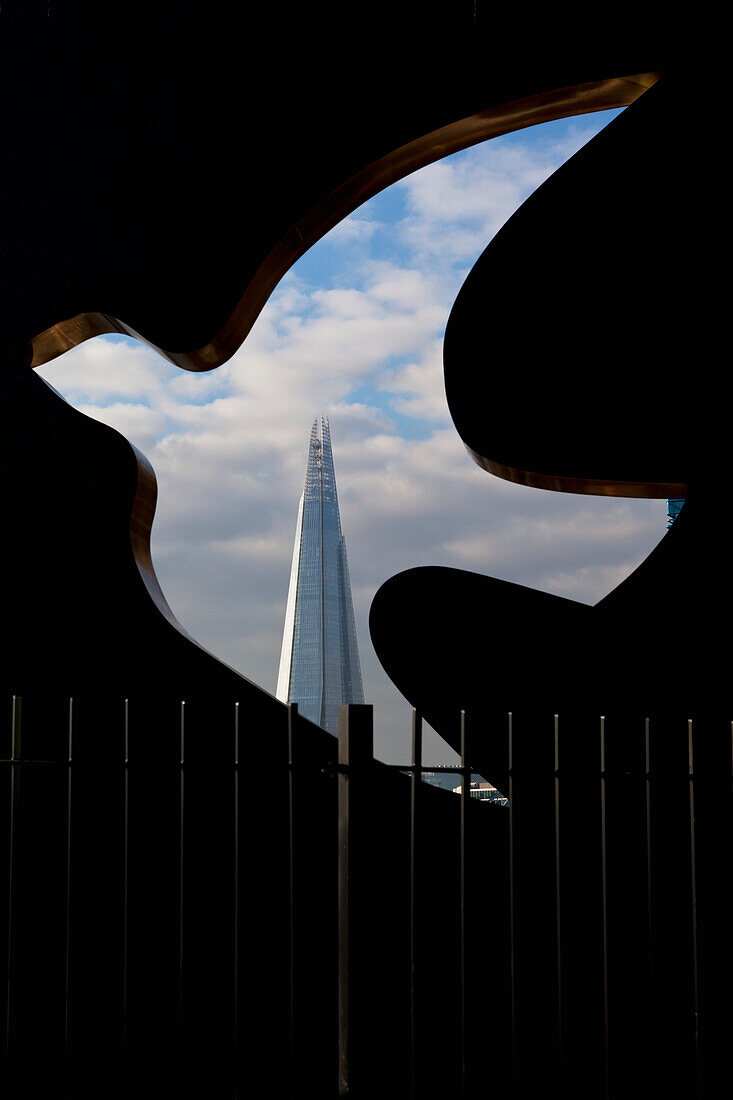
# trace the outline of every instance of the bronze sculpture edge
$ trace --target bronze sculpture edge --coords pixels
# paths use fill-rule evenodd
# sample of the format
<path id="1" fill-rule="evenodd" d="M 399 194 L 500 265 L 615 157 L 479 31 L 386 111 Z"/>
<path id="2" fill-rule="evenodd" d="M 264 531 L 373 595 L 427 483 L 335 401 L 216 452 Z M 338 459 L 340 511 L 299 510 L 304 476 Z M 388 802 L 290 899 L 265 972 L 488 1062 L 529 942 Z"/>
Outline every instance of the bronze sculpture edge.
<path id="1" fill-rule="evenodd" d="M 655 499 L 681 499 L 687 497 L 689 490 L 688 483 L 659 481 L 639 482 L 602 478 L 579 477 L 560 474 L 552 474 L 542 471 L 533 471 L 488 459 L 464 443 L 467 452 L 478 466 L 501 479 L 524 486 L 559 492 L 590 495 Z"/>
<path id="2" fill-rule="evenodd" d="M 154 345 L 119 319 L 100 312 L 81 313 L 58 322 L 32 338 L 32 367 L 39 367 L 90 338 L 106 333 L 123 333 L 150 344 L 159 354 L 183 369 L 198 372 L 212 370 L 227 361 L 241 345 L 282 276 L 313 244 L 363 203 L 394 182 L 435 161 L 491 138 L 541 123 L 573 116 L 627 106 L 660 79 L 660 72 L 648 72 L 621 77 L 612 77 L 570 87 L 563 87 L 491 107 L 433 131 L 397 149 L 357 173 L 315 207 L 278 242 L 263 261 L 224 327 L 209 343 L 194 351 L 174 351 Z"/>

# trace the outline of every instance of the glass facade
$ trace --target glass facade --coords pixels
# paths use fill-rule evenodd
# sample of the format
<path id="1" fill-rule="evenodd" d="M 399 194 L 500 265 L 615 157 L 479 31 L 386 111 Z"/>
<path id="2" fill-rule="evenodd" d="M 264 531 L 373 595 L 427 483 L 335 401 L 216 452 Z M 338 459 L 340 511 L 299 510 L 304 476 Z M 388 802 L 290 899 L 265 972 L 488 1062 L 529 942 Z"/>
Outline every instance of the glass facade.
<path id="1" fill-rule="evenodd" d="M 667 528 L 671 527 L 679 513 L 680 513 L 685 502 L 685 498 L 667 499 L 667 515 L 668 519 Z"/>
<path id="2" fill-rule="evenodd" d="M 363 702 L 363 692 L 345 542 L 341 526 L 328 420 L 320 416 L 311 429 L 304 491 L 299 508 L 276 695 L 283 701 L 297 702 L 299 710 L 303 715 L 333 733 L 337 732 L 339 704 Z"/>

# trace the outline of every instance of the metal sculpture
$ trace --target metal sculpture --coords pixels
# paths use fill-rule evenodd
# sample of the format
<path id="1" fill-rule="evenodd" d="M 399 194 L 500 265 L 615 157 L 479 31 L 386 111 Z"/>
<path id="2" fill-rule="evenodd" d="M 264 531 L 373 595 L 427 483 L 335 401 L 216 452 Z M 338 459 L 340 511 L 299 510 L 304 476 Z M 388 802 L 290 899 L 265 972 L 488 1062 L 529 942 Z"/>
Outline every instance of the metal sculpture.
<path id="1" fill-rule="evenodd" d="M 708 555 L 724 541 L 707 505 L 724 480 L 720 428 L 694 430 L 691 451 L 651 440 L 663 387 L 643 370 L 663 331 L 678 351 L 680 306 L 667 249 L 675 193 L 665 192 L 667 219 L 658 217 L 659 178 L 643 212 L 616 208 L 637 177 L 638 157 L 654 166 L 703 81 L 686 74 L 660 35 L 657 13 L 636 12 L 632 29 L 588 9 L 581 46 L 554 10 L 544 21 L 479 3 L 315 5 L 127 5 L 108 22 L 95 5 L 4 1 L 0 13 L 3 220 L 0 300 L 7 522 L 4 618 L 11 654 L 2 664 L 5 690 L 26 700 L 13 714 L 7 852 L 7 1048 L 14 1095 L 35 1095 L 73 1068 L 78 1096 L 92 1083 L 120 1096 L 172 1091 L 184 1083 L 222 1095 L 231 1091 L 230 1066 L 255 1096 L 272 1091 L 287 1023 L 286 880 L 278 857 L 288 852 L 288 821 L 272 814 L 270 789 L 237 789 L 236 818 L 230 823 L 213 776 L 243 737 L 285 736 L 289 718 L 282 704 L 205 652 L 181 631 L 157 587 L 148 548 L 156 492 L 149 465 L 120 436 L 73 411 L 31 369 L 100 332 L 130 332 L 187 370 L 216 368 L 239 346 L 282 273 L 324 232 L 380 188 L 444 154 L 536 122 L 634 103 L 634 107 L 541 191 L 493 243 L 458 300 L 446 340 L 447 379 L 452 415 L 471 452 L 494 473 L 553 488 L 689 495 L 688 503 L 656 554 L 600 608 L 590 609 L 481 578 L 431 571 L 389 581 L 376 600 L 371 622 L 377 649 L 393 679 L 452 743 L 457 741 L 453 705 L 465 706 L 478 682 L 498 711 L 529 685 L 529 706 L 657 703 L 680 648 L 659 625 L 651 657 L 637 624 L 655 622 L 670 575 L 690 577 L 675 608 L 675 629 L 684 640 L 701 630 L 700 606 L 708 597 L 727 607 L 718 585 L 704 588 Z M 308 1015 L 296 1044 L 310 1084 L 329 1062 L 334 983 L 321 961 L 334 955 L 331 928 L 320 920 L 331 880 L 315 840 L 329 831 L 331 737 L 293 714 L 299 752 L 313 768 L 298 942 L 307 946 Z M 587 396 L 586 364 L 629 327 L 629 309 L 649 334 L 626 378 L 628 354 L 610 355 L 593 407 L 547 425 L 541 331 L 583 295 L 596 316 L 587 322 L 569 397 Z M 383 902 L 404 890 L 404 868 L 394 850 L 364 922 L 376 934 L 361 967 L 385 978 L 367 1014 L 384 1022 L 383 1059 L 366 1059 L 372 1095 L 405 1095 L 405 1061 L 388 1040 L 401 1003 Z M 684 703 L 705 687 L 716 709 L 727 695 L 725 654 L 684 644 Z M 84 839 L 79 864 L 95 872 L 81 884 L 69 843 L 43 831 L 58 792 L 40 765 L 48 758 L 67 766 L 66 835 Z M 507 329 L 504 354 L 487 387 L 480 356 L 486 295 Z M 232 898 L 208 856 L 228 828 L 219 862 L 237 858 L 247 838 L 251 892 Z M 501 787 L 508 768 L 501 742 L 490 731 L 474 736 L 474 765 Z M 232 968 L 253 1020 L 245 1048 L 227 1033 L 223 1005 L 231 992 Z M 246 910 L 256 929 L 246 977 L 227 948 L 228 929 Z M 399 777 L 390 785 L 374 835 L 383 845 L 400 816 Z M 456 1031 L 452 1018 L 435 1023 L 450 974 L 428 989 L 433 1041 Z M 515 380 L 537 405 L 529 428 L 513 421 Z M 574 218 L 587 206 L 589 180 L 599 192 L 593 240 Z M 124 792 L 124 883 L 105 846 L 119 832 Z M 606 288 L 596 293 L 576 254 L 588 245 L 604 259 L 591 270 Z M 127 817 L 128 792 L 149 786 L 155 796 L 136 820 Z M 475 637 L 477 617 L 486 646 L 437 647 L 434 636 Z M 599 341 L 595 322 L 606 299 L 624 300 Z M 184 805 L 198 823 L 200 847 L 185 850 Z M 435 852 L 444 852 L 437 792 L 430 828 Z M 427 592 L 431 610 L 423 635 L 410 615 Z M 648 695 L 637 670 L 649 660 L 660 689 Z M 188 928 L 199 929 L 204 949 L 189 963 Z M 521 376 L 508 329 L 525 334 Z M 696 350 L 702 324 L 688 329 L 684 366 Z M 705 286 L 685 284 L 700 318 Z M 544 272 L 519 299 L 514 288 L 531 271 Z M 135 1008 L 117 1049 L 122 1004 Z M 124 759 L 124 788 L 104 785 Z M 397 654 L 388 631 L 405 639 L 412 656 Z M 128 835 L 137 876 L 129 897 Z M 20 797 L 20 727 L 27 767 Z M 631 234 L 648 235 L 648 250 L 639 253 Z M 181 814 L 175 837 L 160 823 Z M 59 715 L 68 713 L 68 737 L 59 738 Z M 502 936 L 503 916 L 493 914 L 492 935 Z M 627 460 L 631 434 L 643 440 Z"/>

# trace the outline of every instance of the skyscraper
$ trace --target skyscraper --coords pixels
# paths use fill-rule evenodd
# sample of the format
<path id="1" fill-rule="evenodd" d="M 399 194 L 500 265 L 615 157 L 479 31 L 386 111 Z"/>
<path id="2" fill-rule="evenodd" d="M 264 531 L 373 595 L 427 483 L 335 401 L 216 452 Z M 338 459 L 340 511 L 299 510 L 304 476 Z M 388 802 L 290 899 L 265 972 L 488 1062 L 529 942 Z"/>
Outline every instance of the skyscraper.
<path id="1" fill-rule="evenodd" d="M 339 704 L 363 702 L 363 691 L 345 542 L 341 526 L 328 419 L 316 418 L 311 430 L 304 492 L 300 500 L 276 694 L 282 701 L 297 702 L 299 710 L 304 716 L 332 732 L 337 732 Z"/>

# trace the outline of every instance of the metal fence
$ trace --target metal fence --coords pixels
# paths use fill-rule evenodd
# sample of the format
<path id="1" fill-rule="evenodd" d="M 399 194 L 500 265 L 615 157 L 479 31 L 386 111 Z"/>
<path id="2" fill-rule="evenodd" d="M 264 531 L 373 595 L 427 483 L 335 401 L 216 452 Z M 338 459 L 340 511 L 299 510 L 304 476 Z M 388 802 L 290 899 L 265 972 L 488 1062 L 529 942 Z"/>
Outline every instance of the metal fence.
<path id="1" fill-rule="evenodd" d="M 4 1073 L 9 1096 L 33 1096 L 51 1081 L 54 1095 L 80 1096 L 92 1085 L 110 1096 L 155 1095 L 191 1084 L 212 1096 L 299 1095 L 374 1097 L 584 1096 L 717 1095 L 730 1035 L 730 829 L 733 729 L 728 721 L 511 714 L 492 726 L 485 714 L 461 714 L 460 796 L 423 784 L 422 721 L 413 711 L 412 760 L 393 766 L 374 761 L 371 707 L 342 707 L 337 740 L 315 730 L 289 706 L 262 762 L 247 753 L 249 727 L 239 705 L 180 700 L 151 717 L 128 702 L 109 706 L 68 699 L 32 725 L 27 749 L 21 699 L 12 699 L 7 757 L 1 758 L 4 943 Z M 473 738 L 506 738 L 508 808 L 470 798 Z"/>

